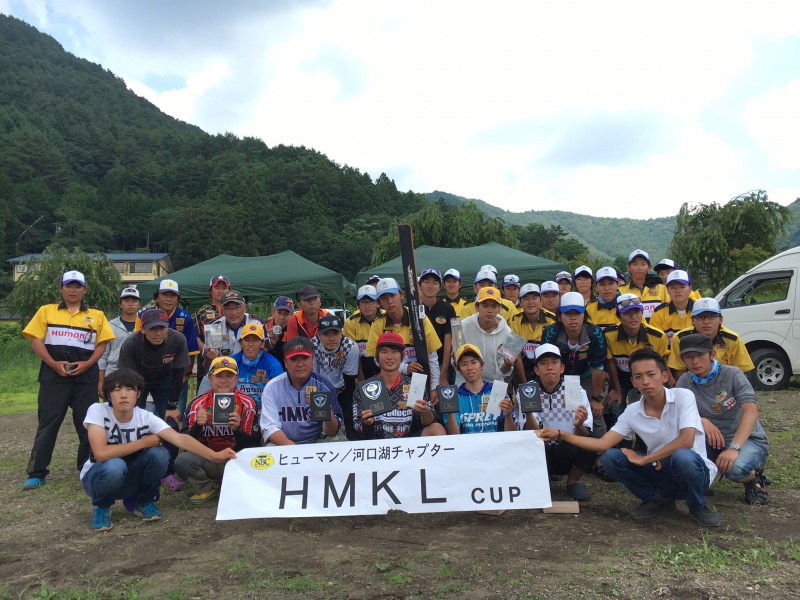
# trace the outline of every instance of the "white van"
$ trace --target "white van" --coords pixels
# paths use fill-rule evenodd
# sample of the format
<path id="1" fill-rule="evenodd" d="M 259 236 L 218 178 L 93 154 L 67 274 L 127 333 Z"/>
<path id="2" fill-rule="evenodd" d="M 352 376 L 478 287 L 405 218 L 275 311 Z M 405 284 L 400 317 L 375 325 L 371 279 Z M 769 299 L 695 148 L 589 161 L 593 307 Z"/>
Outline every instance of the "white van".
<path id="1" fill-rule="evenodd" d="M 800 375 L 800 282 L 800 247 L 795 247 L 770 258 L 746 272 L 718 294 L 716 298 L 722 309 L 725 327 L 740 335 L 747 347 L 756 369 L 750 373 L 751 382 L 757 390 L 779 390 L 787 388 L 791 375 Z"/>

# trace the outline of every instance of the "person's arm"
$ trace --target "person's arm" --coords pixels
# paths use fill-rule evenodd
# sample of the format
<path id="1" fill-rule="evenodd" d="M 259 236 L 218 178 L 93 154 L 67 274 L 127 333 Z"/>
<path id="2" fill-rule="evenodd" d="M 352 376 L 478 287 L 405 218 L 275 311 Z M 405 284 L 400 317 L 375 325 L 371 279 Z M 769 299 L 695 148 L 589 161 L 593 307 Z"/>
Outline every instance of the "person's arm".
<path id="1" fill-rule="evenodd" d="M 694 446 L 694 441 L 697 430 L 693 427 L 687 427 L 680 430 L 678 437 L 657 451 L 642 456 L 629 449 L 621 449 L 628 461 L 635 465 L 642 466 L 646 466 L 665 459 L 671 457 L 673 453 L 680 449 L 690 449 Z"/>
<path id="2" fill-rule="evenodd" d="M 520 382 L 527 382 L 527 378 L 525 373 L 524 366 L 522 359 L 522 353 L 515 360 L 515 369 Z"/>
<path id="3" fill-rule="evenodd" d="M 180 412 L 178 409 L 178 403 L 184 381 L 184 368 L 172 369 L 172 373 L 169 399 L 167 405 L 167 409 L 164 416 L 164 420 L 171 418 L 177 423 L 181 420 Z"/>
<path id="4" fill-rule="evenodd" d="M 158 433 L 158 437 L 178 447 L 208 460 L 219 463 L 223 463 L 230 459 L 235 459 L 237 456 L 235 451 L 230 448 L 215 452 L 190 436 L 179 433 L 170 427 L 163 430 Z"/>
<path id="5" fill-rule="evenodd" d="M 619 380 L 619 376 L 615 361 L 612 357 L 606 360 L 607 371 L 611 382 L 611 388 L 608 395 L 609 405 L 616 403 L 621 405 L 622 397 L 621 385 Z"/>
<path id="6" fill-rule="evenodd" d="M 755 403 L 749 402 L 741 404 L 742 413 L 739 424 L 731 442 L 738 444 L 741 448 L 747 442 L 757 421 L 759 416 L 757 407 Z M 729 447 L 719 454 L 716 463 L 721 473 L 725 474 L 729 473 L 734 463 L 739 457 L 739 451 Z"/>
<path id="7" fill-rule="evenodd" d="M 577 447 L 597 453 L 601 453 L 617 445 L 625 439 L 622 435 L 613 430 L 609 431 L 602 437 L 598 439 L 567 433 L 556 429 L 546 428 L 541 430 L 539 436 L 546 441 L 564 441 Z"/>
<path id="8" fill-rule="evenodd" d="M 91 423 L 87 426 L 88 437 L 94 459 L 100 462 L 104 462 L 112 458 L 121 458 L 142 450 L 157 446 L 162 442 L 157 435 L 149 435 L 137 440 L 122 444 L 108 444 L 105 427 Z"/>
<path id="9" fill-rule="evenodd" d="M 593 416 L 597 418 L 603 416 L 604 408 L 600 401 L 595 399 L 600 397 L 605 379 L 606 378 L 605 371 L 592 367 L 591 369 L 592 391 L 592 397 L 590 400 L 590 404 Z"/>
<path id="10" fill-rule="evenodd" d="M 584 405 L 582 405 L 575 410 L 573 424 L 575 434 L 582 437 L 588 437 L 592 434 L 587 428 L 585 424 L 589 414 Z"/>
<path id="11" fill-rule="evenodd" d="M 33 350 L 41 360 L 60 376 L 64 377 L 68 377 L 69 373 L 63 369 L 64 366 L 70 364 L 69 361 L 55 361 L 51 356 L 45 345 L 43 340 L 33 337 L 35 338 L 31 338 L 31 345 Z"/>
<path id="12" fill-rule="evenodd" d="M 97 344 L 91 356 L 86 361 L 77 361 L 73 362 L 74 368 L 69 372 L 69 376 L 73 377 L 84 373 L 88 370 L 98 361 L 105 351 L 105 350 L 109 342 L 105 341 Z"/>
<path id="13" fill-rule="evenodd" d="M 503 400 L 500 401 L 500 407 L 503 414 L 504 431 L 516 431 L 517 427 L 512 415 L 513 411 L 513 403 L 507 395 Z"/>
<path id="14" fill-rule="evenodd" d="M 285 433 L 280 430 L 277 430 L 267 438 L 269 442 L 279 446 L 288 445 L 295 445 L 295 443 L 287 437 Z"/>
<path id="15" fill-rule="evenodd" d="M 460 434 L 460 430 L 458 422 L 455 416 L 456 413 L 448 413 L 444 415 L 446 430 L 448 435 L 455 435 Z"/>

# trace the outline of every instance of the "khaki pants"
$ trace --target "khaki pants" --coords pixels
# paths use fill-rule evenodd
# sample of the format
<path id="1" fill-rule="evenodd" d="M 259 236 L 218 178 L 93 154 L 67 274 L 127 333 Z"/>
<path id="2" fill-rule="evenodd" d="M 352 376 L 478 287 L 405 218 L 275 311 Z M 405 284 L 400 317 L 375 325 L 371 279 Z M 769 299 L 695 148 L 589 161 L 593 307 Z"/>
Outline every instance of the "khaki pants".
<path id="1" fill-rule="evenodd" d="M 174 465 L 175 469 L 175 473 L 180 480 L 189 484 L 195 494 L 203 494 L 211 491 L 217 482 L 221 482 L 227 462 L 223 463 L 218 463 L 211 461 L 189 452 L 182 452 L 176 459 Z"/>

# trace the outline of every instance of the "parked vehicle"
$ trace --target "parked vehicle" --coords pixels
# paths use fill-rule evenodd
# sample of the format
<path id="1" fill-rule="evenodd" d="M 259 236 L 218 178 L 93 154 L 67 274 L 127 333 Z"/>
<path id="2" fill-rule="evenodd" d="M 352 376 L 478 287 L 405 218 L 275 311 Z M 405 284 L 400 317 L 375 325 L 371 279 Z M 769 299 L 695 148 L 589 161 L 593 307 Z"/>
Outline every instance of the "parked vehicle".
<path id="1" fill-rule="evenodd" d="M 751 269 L 727 286 L 716 298 L 722 309 L 725 327 L 739 334 L 745 343 L 756 368 L 748 374 L 755 388 L 761 390 L 781 390 L 787 388 L 791 375 L 800 375 L 800 282 L 800 247 L 795 247 L 772 257 Z"/>

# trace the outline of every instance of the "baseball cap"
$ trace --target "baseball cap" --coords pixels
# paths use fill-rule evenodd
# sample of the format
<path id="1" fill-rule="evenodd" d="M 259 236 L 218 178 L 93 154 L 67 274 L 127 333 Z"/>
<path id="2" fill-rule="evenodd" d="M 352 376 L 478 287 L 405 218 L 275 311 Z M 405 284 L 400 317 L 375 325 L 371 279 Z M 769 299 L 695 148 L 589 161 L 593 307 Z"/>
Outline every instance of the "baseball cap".
<path id="1" fill-rule="evenodd" d="M 249 335 L 256 335 L 260 339 L 264 340 L 264 330 L 263 326 L 259 323 L 255 322 L 247 323 L 240 329 L 238 339 L 240 340 Z"/>
<path id="2" fill-rule="evenodd" d="M 664 269 L 677 269 L 676 262 L 668 258 L 660 260 L 653 269 L 657 272 Z"/>
<path id="3" fill-rule="evenodd" d="M 169 279 L 163 279 L 159 284 L 158 288 L 157 293 L 167 293 L 171 292 L 180 295 L 179 285 L 176 281 Z"/>
<path id="4" fill-rule="evenodd" d="M 140 294 L 138 290 L 134 287 L 127 287 L 122 290 L 120 295 L 120 299 L 127 298 L 133 298 L 140 299 Z"/>
<path id="5" fill-rule="evenodd" d="M 477 357 L 482 363 L 484 362 L 480 351 L 476 345 L 470 344 L 464 344 L 458 348 L 456 355 L 456 362 L 460 361 L 464 354 L 468 353 L 473 355 Z"/>
<path id="6" fill-rule="evenodd" d="M 709 312 L 717 314 L 721 314 L 721 309 L 719 303 L 713 298 L 700 298 L 693 303 L 692 310 L 692 315 L 695 316 L 705 312 Z"/>
<path id="7" fill-rule="evenodd" d="M 86 288 L 86 284 L 84 275 L 81 271 L 72 270 L 64 273 L 62 277 L 61 285 L 66 285 L 73 282 L 76 282 Z"/>
<path id="8" fill-rule="evenodd" d="M 395 349 L 403 353 L 405 349 L 404 339 L 399 334 L 392 332 L 385 332 L 380 335 L 376 344 L 376 349 L 383 347 L 387 347 Z"/>
<path id="9" fill-rule="evenodd" d="M 520 280 L 518 276 L 514 274 L 508 274 L 503 279 L 503 287 L 508 286 L 512 286 L 520 287 Z"/>
<path id="10" fill-rule="evenodd" d="M 548 293 L 560 293 L 558 286 L 558 284 L 554 281 L 549 280 L 542 283 L 540 290 L 541 294 Z"/>
<path id="11" fill-rule="evenodd" d="M 214 287 L 220 284 L 224 284 L 226 287 L 230 287 L 230 282 L 227 276 L 221 274 L 213 276 L 210 280 L 209 287 Z"/>
<path id="12" fill-rule="evenodd" d="M 273 306 L 274 310 L 286 310 L 294 312 L 294 301 L 290 298 L 286 296 L 279 296 L 275 301 Z"/>
<path id="13" fill-rule="evenodd" d="M 497 283 L 496 272 L 489 269 L 481 268 L 483 269 L 479 270 L 474 280 L 476 283 L 480 281 L 488 280 L 495 284 Z"/>
<path id="14" fill-rule="evenodd" d="M 329 313 L 319 319 L 318 326 L 318 333 L 323 333 L 327 331 L 332 330 L 342 331 L 342 323 L 340 319 L 336 316 Z"/>
<path id="15" fill-rule="evenodd" d="M 651 260 L 649 254 L 645 251 L 638 248 L 631 252 L 628 259 L 628 264 L 630 264 L 635 258 L 640 257 L 644 258 L 648 264 L 651 264 Z"/>
<path id="16" fill-rule="evenodd" d="M 375 287 L 377 298 L 385 294 L 395 294 L 400 292 L 400 287 L 398 282 L 393 278 L 384 278 L 379 280 Z"/>
<path id="17" fill-rule="evenodd" d="M 540 289 L 538 285 L 531 283 L 521 286 L 520 291 L 520 298 L 521 298 L 529 294 L 534 294 L 541 295 Z"/>
<path id="18" fill-rule="evenodd" d="M 551 355 L 555 356 L 561 360 L 562 356 L 560 351 L 558 347 L 552 344 L 547 343 L 539 345 L 534 352 L 534 358 L 536 362 L 541 358 L 547 355 Z"/>
<path id="19" fill-rule="evenodd" d="M 236 362 L 233 358 L 226 356 L 216 358 L 212 361 L 208 371 L 208 375 L 215 375 L 225 371 L 230 372 L 234 374 L 238 374 L 238 366 Z"/>
<path id="20" fill-rule="evenodd" d="M 222 306 L 228 303 L 235 303 L 241 305 L 245 305 L 246 301 L 240 291 L 236 290 L 230 290 L 224 294 L 221 302 Z"/>
<path id="21" fill-rule="evenodd" d="M 366 281 L 367 284 L 373 284 L 374 286 L 373 282 L 377 283 L 381 278 L 382 277 L 376 274 L 372 274 Z"/>
<path id="22" fill-rule="evenodd" d="M 557 273 L 555 280 L 558 283 L 563 280 L 568 280 L 571 284 L 572 282 L 572 275 L 568 272 L 564 271 Z"/>
<path id="23" fill-rule="evenodd" d="M 288 359 L 295 356 L 300 356 L 313 357 L 313 342 L 308 338 L 299 336 L 289 340 L 289 341 L 284 344 L 284 358 Z"/>
<path id="24" fill-rule="evenodd" d="M 494 265 L 488 264 L 483 266 L 479 269 L 480 271 L 487 270 L 488 270 L 492 272 L 496 275 L 497 275 L 497 269 L 493 266 Z"/>
<path id="25" fill-rule="evenodd" d="M 691 279 L 686 271 L 676 269 L 669 274 L 667 278 L 667 284 L 668 284 L 674 281 L 686 285 L 691 285 Z"/>
<path id="26" fill-rule="evenodd" d="M 713 342 L 711 338 L 699 333 L 691 333 L 680 339 L 680 352 L 682 356 L 684 353 L 693 352 L 706 353 L 711 351 L 713 348 Z"/>
<path id="27" fill-rule="evenodd" d="M 643 311 L 643 306 L 640 298 L 635 294 L 628 293 L 630 294 L 623 294 L 617 297 L 616 304 L 617 309 L 621 314 L 631 310 L 638 310 Z"/>
<path id="28" fill-rule="evenodd" d="M 485 301 L 490 300 L 495 302 L 500 305 L 501 304 L 501 299 L 500 292 L 496 288 L 490 287 L 486 287 L 479 290 L 476 300 L 476 304 L 479 304 Z"/>
<path id="29" fill-rule="evenodd" d="M 421 272 L 419 276 L 419 280 L 420 280 L 427 275 L 434 275 L 438 279 L 441 284 L 442 280 L 442 276 L 441 273 L 438 269 L 434 268 L 426 268 Z"/>
<path id="30" fill-rule="evenodd" d="M 618 281 L 617 273 L 615 269 L 611 267 L 603 267 L 597 271 L 596 276 L 597 283 L 603 279 L 613 279 L 614 281 Z"/>
<path id="31" fill-rule="evenodd" d="M 155 327 L 168 327 L 169 323 L 169 318 L 165 310 L 153 308 L 155 309 L 148 309 L 141 313 L 140 317 L 143 329 L 149 330 Z"/>
<path id="32" fill-rule="evenodd" d="M 461 276 L 459 271 L 455 269 L 448 269 L 444 274 L 443 278 L 452 277 L 460 281 L 461 281 Z"/>
<path id="33" fill-rule="evenodd" d="M 312 285 L 302 287 L 297 294 L 297 300 L 306 300 L 317 297 L 316 298 L 320 297 L 320 293 L 316 287 Z"/>
<path id="34" fill-rule="evenodd" d="M 377 291 L 375 287 L 371 285 L 364 285 L 359 288 L 357 295 L 357 300 L 361 300 L 362 298 L 367 297 L 376 300 L 377 298 Z"/>
<path id="35" fill-rule="evenodd" d="M 580 265 L 574 272 L 574 277 L 576 277 L 580 274 L 588 274 L 589 278 L 593 277 L 593 272 L 591 268 L 586 265 Z"/>
<path id="36" fill-rule="evenodd" d="M 584 297 L 578 292 L 567 292 L 561 296 L 559 306 L 560 312 L 563 313 L 574 310 L 580 313 L 585 313 Z"/>

